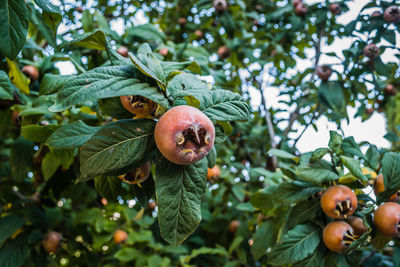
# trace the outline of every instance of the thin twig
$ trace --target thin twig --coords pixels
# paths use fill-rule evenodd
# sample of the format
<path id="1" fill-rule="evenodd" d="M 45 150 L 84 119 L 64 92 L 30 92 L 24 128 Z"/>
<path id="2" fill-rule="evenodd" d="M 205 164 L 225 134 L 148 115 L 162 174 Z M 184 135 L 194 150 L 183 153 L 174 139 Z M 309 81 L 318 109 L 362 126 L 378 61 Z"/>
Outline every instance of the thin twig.
<path id="1" fill-rule="evenodd" d="M 310 122 L 307 124 L 306 125 L 303 130 L 300 134 L 295 140 L 293 146 L 294 147 L 295 147 L 297 143 L 302 136 L 308 128 L 311 124 L 312 126 L 313 121 L 319 118 L 321 114 L 322 113 L 318 113 L 318 115 L 317 116 L 315 112 L 314 112 Z"/>

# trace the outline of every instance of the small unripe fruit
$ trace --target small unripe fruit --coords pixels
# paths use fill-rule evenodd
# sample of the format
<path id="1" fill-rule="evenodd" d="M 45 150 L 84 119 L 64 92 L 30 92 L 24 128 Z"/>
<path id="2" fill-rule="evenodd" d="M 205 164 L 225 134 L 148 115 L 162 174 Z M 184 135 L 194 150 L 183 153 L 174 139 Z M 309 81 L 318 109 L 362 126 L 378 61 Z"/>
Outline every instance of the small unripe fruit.
<path id="1" fill-rule="evenodd" d="M 302 3 L 302 0 L 293 0 L 292 4 L 293 6 L 294 7 L 298 7 L 296 6 Z"/>
<path id="2" fill-rule="evenodd" d="M 323 81 L 328 81 L 332 73 L 332 69 L 328 66 L 327 65 L 317 66 L 317 74 L 319 78 Z"/>
<path id="3" fill-rule="evenodd" d="M 123 230 L 119 229 L 114 233 L 114 238 L 113 236 L 114 242 L 115 244 L 119 244 L 125 242 L 127 240 L 128 236 L 127 232 Z"/>
<path id="4" fill-rule="evenodd" d="M 335 3 L 333 4 L 331 4 L 330 7 L 330 12 L 335 15 L 340 15 L 341 13 L 341 9 L 339 4 Z"/>
<path id="5" fill-rule="evenodd" d="M 220 48 L 219 46 L 217 53 L 220 60 L 223 60 L 229 57 L 231 52 L 229 48 L 226 46 L 221 46 Z"/>
<path id="6" fill-rule="evenodd" d="M 119 47 L 117 50 L 117 54 L 118 52 L 121 56 L 125 57 L 129 57 L 128 56 L 129 51 L 127 47 L 123 46 Z"/>
<path id="7" fill-rule="evenodd" d="M 375 18 L 380 17 L 383 15 L 381 11 L 374 11 L 370 16 L 371 18 Z"/>
<path id="8" fill-rule="evenodd" d="M 397 90 L 396 89 L 394 86 L 395 85 L 389 84 L 385 86 L 384 90 L 384 94 L 389 96 L 393 96 L 397 94 Z"/>
<path id="9" fill-rule="evenodd" d="M 326 247 L 332 251 L 337 252 L 342 252 L 356 239 L 354 235 L 353 230 L 351 226 L 345 222 L 341 221 L 335 221 L 330 223 L 324 228 L 323 233 L 323 241 Z"/>
<path id="10" fill-rule="evenodd" d="M 384 14 L 384 18 L 387 23 L 396 22 L 400 20 L 400 11 L 399 7 L 395 6 L 390 6 L 385 10 Z"/>
<path id="11" fill-rule="evenodd" d="M 164 47 L 165 48 L 161 48 L 159 51 L 159 54 L 163 56 L 167 56 L 169 51 L 168 48 Z"/>
<path id="12" fill-rule="evenodd" d="M 227 2 L 225 1 L 227 0 L 213 0 L 213 6 L 217 12 L 223 12 L 227 10 L 228 6 Z"/>
<path id="13" fill-rule="evenodd" d="M 239 220 L 235 220 L 231 221 L 228 228 L 230 232 L 234 234 L 237 230 L 241 223 Z"/>
<path id="14" fill-rule="evenodd" d="M 322 196 L 321 199 L 321 206 L 326 215 L 334 219 L 344 219 L 351 215 L 356 211 L 357 207 L 357 199 L 355 194 L 349 187 L 342 185 L 331 186 Z"/>
<path id="15" fill-rule="evenodd" d="M 145 164 L 138 168 L 124 175 L 118 176 L 123 182 L 130 184 L 139 184 L 143 182 L 149 177 L 151 165 L 149 161 L 145 163 Z"/>
<path id="16" fill-rule="evenodd" d="M 375 211 L 374 216 L 374 223 L 378 230 L 383 234 L 391 237 L 400 238 L 400 232 L 399 234 L 400 227 L 399 225 L 400 221 L 400 205 L 394 202 L 388 202 L 383 204 Z"/>
<path id="17" fill-rule="evenodd" d="M 35 67 L 31 65 L 26 65 L 20 70 L 33 82 L 37 80 L 38 80 L 39 76 L 39 72 L 36 67 Z"/>
<path id="18" fill-rule="evenodd" d="M 299 3 L 295 8 L 295 14 L 299 16 L 303 16 L 307 14 L 308 12 L 308 7 L 303 3 Z"/>
<path id="19" fill-rule="evenodd" d="M 368 44 L 370 45 L 366 45 L 363 50 L 363 54 L 367 57 L 371 59 L 375 58 L 379 56 L 380 52 L 379 48 L 374 44 Z"/>
<path id="20" fill-rule="evenodd" d="M 41 242 L 41 244 L 45 250 L 45 251 L 49 253 L 53 253 L 57 252 L 60 246 L 60 242 L 62 238 L 62 236 L 60 233 L 53 231 L 48 233 L 47 233 L 45 237 Z"/>
<path id="21" fill-rule="evenodd" d="M 178 19 L 178 24 L 182 27 L 186 25 L 187 23 L 187 19 L 183 17 L 182 17 Z"/>
<path id="22" fill-rule="evenodd" d="M 363 220 L 362 218 L 353 216 L 350 216 L 347 220 L 349 225 L 353 228 L 354 233 L 356 236 L 360 236 L 368 231 L 367 227 L 364 225 Z"/>
<path id="23" fill-rule="evenodd" d="M 214 167 L 210 169 L 211 168 L 208 168 L 207 175 L 207 180 L 210 181 L 215 181 L 213 180 L 218 179 L 221 173 L 221 172 L 220 168 L 216 165 Z"/>
<path id="24" fill-rule="evenodd" d="M 183 105 L 174 107 L 163 114 L 156 125 L 154 134 L 156 144 L 162 155 L 168 160 L 176 164 L 183 165 L 187 165 L 198 161 L 207 156 L 214 143 L 215 135 L 215 129 L 213 124 L 207 116 L 199 110 L 190 106 Z"/>
<path id="25" fill-rule="evenodd" d="M 157 105 L 156 103 L 144 97 L 136 95 L 130 95 L 126 96 L 120 96 L 120 98 L 121 102 L 125 109 L 132 113 L 136 115 L 148 115 L 150 114 L 156 109 Z"/>

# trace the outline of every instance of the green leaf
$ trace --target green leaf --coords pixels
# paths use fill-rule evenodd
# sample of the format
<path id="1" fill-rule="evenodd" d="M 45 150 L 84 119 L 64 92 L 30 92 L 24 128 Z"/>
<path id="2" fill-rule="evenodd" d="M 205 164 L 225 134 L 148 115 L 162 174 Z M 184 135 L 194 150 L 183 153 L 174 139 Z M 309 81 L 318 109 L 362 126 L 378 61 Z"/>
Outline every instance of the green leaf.
<path id="1" fill-rule="evenodd" d="M 396 45 L 396 39 L 395 30 L 391 30 L 387 29 L 383 32 L 382 37 L 384 38 L 389 42 L 394 45 Z"/>
<path id="2" fill-rule="evenodd" d="M 74 149 L 68 150 L 54 149 L 47 153 L 43 159 L 43 161 L 41 167 L 42 172 L 43 176 L 46 181 L 50 179 L 56 172 L 59 167 L 62 166 L 66 169 L 68 169 L 73 162 L 74 158 Z"/>
<path id="3" fill-rule="evenodd" d="M 96 32 L 90 33 L 81 34 L 75 37 L 73 41 L 69 42 L 66 43 L 62 45 L 62 48 L 66 48 L 70 46 L 75 46 L 87 48 L 92 49 L 102 50 L 106 50 L 106 40 L 104 32 L 100 30 L 97 30 Z"/>
<path id="4" fill-rule="evenodd" d="M 180 71 L 192 66 L 194 64 L 198 65 L 193 61 L 175 62 L 161 61 L 160 63 L 164 73 L 167 78 L 171 73 L 172 73 L 176 71 Z"/>
<path id="5" fill-rule="evenodd" d="M 53 133 L 47 139 L 46 143 L 53 148 L 58 149 L 69 149 L 82 146 L 85 143 L 101 128 L 99 127 L 94 127 L 86 125 L 83 121 L 79 121 L 64 125 L 59 128 Z"/>
<path id="6" fill-rule="evenodd" d="M 132 66 L 108 66 L 104 67 L 99 67 L 70 79 L 57 94 L 56 104 L 48 109 L 53 112 L 61 111 L 78 104 L 88 101 L 94 102 L 99 98 L 107 98 L 125 95 L 139 95 L 150 99 L 168 109 L 169 105 L 167 100 L 161 92 L 156 88 L 135 78 L 137 74 L 135 68 Z"/>
<path id="7" fill-rule="evenodd" d="M 299 203 L 291 209 L 289 216 L 290 220 L 287 221 L 289 229 L 290 228 L 292 228 L 309 220 L 313 220 L 316 216 L 321 210 L 320 205 L 320 198 L 316 198 L 311 200 L 306 200 L 302 202 Z"/>
<path id="8" fill-rule="evenodd" d="M 24 0 L 2 0 L 0 3 L 0 37 L 0 52 L 12 60 L 16 58 L 25 43 L 29 25 L 28 18 L 28 11 Z"/>
<path id="9" fill-rule="evenodd" d="M 367 183 L 368 182 L 368 178 L 363 174 L 360 166 L 361 164 L 359 160 L 344 156 L 340 156 L 340 158 L 342 162 L 350 171 L 354 176 L 358 178 L 362 181 Z"/>
<path id="10" fill-rule="evenodd" d="M 36 125 L 26 125 L 28 126 L 23 126 L 21 130 L 21 136 L 22 136 L 27 140 L 40 143 L 45 142 L 50 135 L 57 129 L 60 127 L 56 125 L 48 125 L 44 126 Z"/>
<path id="11" fill-rule="evenodd" d="M 60 90 L 71 78 L 76 77 L 73 75 L 57 75 L 49 73 L 46 73 L 42 79 L 40 84 L 39 95 L 45 95 L 54 93 Z"/>
<path id="12" fill-rule="evenodd" d="M 139 25 L 131 27 L 126 30 L 127 34 L 127 38 L 131 38 L 138 39 L 144 41 L 148 41 L 150 40 L 159 43 L 163 42 L 166 38 L 166 37 L 163 32 L 158 29 L 152 24 L 142 24 L 144 25 Z"/>
<path id="13" fill-rule="evenodd" d="M 271 155 L 272 155 L 276 156 L 280 158 L 291 159 L 297 158 L 298 157 L 286 151 L 278 149 L 270 149 L 267 153 Z"/>
<path id="14" fill-rule="evenodd" d="M 341 117 L 342 115 L 345 111 L 345 96 L 344 96 L 342 87 L 341 83 L 340 83 L 336 81 L 332 82 L 327 82 L 321 83 L 320 87 L 319 87 L 318 91 L 319 99 L 320 97 L 322 103 L 333 110 L 336 117 Z"/>
<path id="15" fill-rule="evenodd" d="M 81 169 L 81 178 L 86 179 L 105 174 L 122 174 L 125 169 L 131 169 L 133 165 L 144 163 L 151 151 L 155 149 L 153 131 L 154 133 L 155 122 L 151 120 L 121 120 L 106 124 L 84 144 L 80 155 Z"/>
<path id="16" fill-rule="evenodd" d="M 274 230 L 274 225 L 272 220 L 268 220 L 259 225 L 253 237 L 254 244 L 251 248 L 251 251 L 255 259 L 256 260 L 260 259 L 266 253 L 268 248 L 270 248 L 273 244 L 273 234 L 271 234 Z"/>
<path id="17" fill-rule="evenodd" d="M 206 189 L 207 161 L 205 158 L 193 164 L 187 165 L 176 165 L 168 161 L 160 156 L 156 166 L 156 177 L 155 181 L 157 202 L 159 206 L 159 220 L 161 235 L 168 243 L 175 246 L 184 241 L 189 235 L 195 231 L 201 220 L 201 208 L 200 210 L 201 199 Z"/>
<path id="18" fill-rule="evenodd" d="M 204 94 L 209 94 L 210 90 L 208 86 L 203 82 L 196 77 L 194 74 L 183 73 L 176 76 L 168 83 L 167 90 L 171 95 L 174 100 L 176 100 L 180 98 L 184 98 L 189 96 L 194 97 L 196 101 L 192 103 L 187 103 L 198 108 L 200 104 L 199 100 L 203 99 Z"/>
<path id="19" fill-rule="evenodd" d="M 316 150 L 312 152 L 310 159 L 311 162 L 319 160 L 328 153 L 329 153 L 329 149 L 327 148 L 320 148 L 316 149 Z"/>
<path id="20" fill-rule="evenodd" d="M 357 156 L 360 158 L 364 158 L 364 156 L 363 154 L 356 143 L 353 137 L 348 137 L 344 139 L 341 145 L 341 148 L 343 152 L 344 153 L 351 156 Z"/>
<path id="21" fill-rule="evenodd" d="M 28 239 L 26 235 L 22 235 L 4 244 L 0 251 L 0 266 L 5 267 L 18 267 L 23 265 L 30 253 L 30 249 L 28 245 Z"/>
<path id="22" fill-rule="evenodd" d="M 387 152 L 389 153 L 385 153 L 382 159 L 382 174 L 383 172 L 385 190 L 382 194 L 382 195 L 387 196 L 389 196 L 395 193 L 400 187 L 400 153 L 396 152 Z"/>
<path id="23" fill-rule="evenodd" d="M 368 164 L 372 169 L 377 170 L 379 166 L 380 155 L 376 147 L 377 146 L 370 145 L 370 146 L 367 151 L 365 155 L 365 158 Z"/>
<path id="24" fill-rule="evenodd" d="M 318 267 L 323 266 L 322 262 L 323 263 L 325 259 L 326 251 L 325 247 L 321 245 L 316 250 L 311 256 L 300 262 L 293 265 L 293 267 Z"/>
<path id="25" fill-rule="evenodd" d="M 4 241 L 8 238 L 18 229 L 24 225 L 25 221 L 25 220 L 15 215 L 11 214 L 0 219 L 0 243 Z"/>
<path id="26" fill-rule="evenodd" d="M 209 153 L 207 155 L 207 162 L 208 168 L 211 168 L 215 166 L 216 164 L 217 153 L 215 147 L 216 146 L 213 146 Z"/>
<path id="27" fill-rule="evenodd" d="M 23 138 L 24 137 L 19 137 L 15 142 L 11 148 L 10 163 L 11 171 L 12 175 L 17 181 L 21 181 L 26 178 L 32 164 L 34 151 L 33 149 L 34 143 Z"/>
<path id="28" fill-rule="evenodd" d="M 100 195 L 108 200 L 116 200 L 119 195 L 121 191 L 121 181 L 118 177 L 113 177 L 99 176 L 94 178 L 94 185 L 96 190 Z"/>
<path id="29" fill-rule="evenodd" d="M 190 255 L 185 257 L 184 260 L 187 263 L 189 263 L 191 259 L 195 258 L 201 255 L 218 255 L 227 256 L 228 254 L 224 247 L 220 247 L 220 246 L 216 248 L 202 247 L 198 249 L 194 249 L 191 253 Z"/>
<path id="30" fill-rule="evenodd" d="M 98 100 L 99 106 L 100 108 L 103 113 L 116 119 L 131 119 L 134 115 L 124 108 L 122 105 L 120 97 L 114 97 L 110 98 L 100 99 Z"/>
<path id="31" fill-rule="evenodd" d="M 38 28 L 40 32 L 41 32 L 48 43 L 53 47 L 57 47 L 57 40 L 56 38 L 58 26 L 59 26 L 62 20 L 62 16 L 60 13 L 56 13 L 44 11 L 42 13 L 41 20 L 40 18 L 37 20 L 38 24 Z"/>
<path id="32" fill-rule="evenodd" d="M 6 72 L 0 70 L 0 99 L 3 99 L 10 100 L 14 99 L 14 94 L 11 82 Z"/>
<path id="33" fill-rule="evenodd" d="M 118 259 L 119 261 L 124 262 L 128 262 L 133 260 L 137 258 L 138 253 L 136 249 L 128 247 L 125 247 L 117 251 L 114 255 L 114 257 Z"/>
<path id="34" fill-rule="evenodd" d="M 268 259 L 270 264 L 275 265 L 281 265 L 292 264 L 299 261 L 304 259 L 310 255 L 315 252 L 315 250 L 321 242 L 321 231 L 319 227 L 313 225 L 307 224 L 297 226 L 284 235 L 281 241 L 273 247 Z"/>
<path id="35" fill-rule="evenodd" d="M 45 11 L 52 13 L 61 13 L 60 9 L 56 6 L 53 5 L 50 1 L 46 0 L 34 0 L 37 5 L 42 9 Z"/>
<path id="36" fill-rule="evenodd" d="M 334 181 L 338 180 L 339 176 L 334 172 L 330 170 L 320 167 L 307 167 L 303 168 L 298 169 L 298 176 L 301 180 L 318 184 Z"/>
<path id="37" fill-rule="evenodd" d="M 342 142 L 342 136 L 337 133 L 334 131 L 330 131 L 330 136 L 329 145 L 328 143 L 329 148 L 337 153 L 336 151 L 340 150 L 340 149 Z"/>

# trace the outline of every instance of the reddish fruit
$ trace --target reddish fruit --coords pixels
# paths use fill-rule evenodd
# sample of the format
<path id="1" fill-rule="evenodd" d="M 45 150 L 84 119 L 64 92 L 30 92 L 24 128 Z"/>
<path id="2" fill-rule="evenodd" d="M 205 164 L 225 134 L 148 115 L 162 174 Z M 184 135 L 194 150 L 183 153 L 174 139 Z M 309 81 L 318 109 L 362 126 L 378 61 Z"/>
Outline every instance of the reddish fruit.
<path id="1" fill-rule="evenodd" d="M 156 202 L 152 201 L 150 201 L 148 205 L 148 209 L 152 211 L 155 210 L 156 206 L 157 206 Z"/>
<path id="2" fill-rule="evenodd" d="M 229 57 L 231 52 L 229 48 L 226 46 L 221 46 L 220 48 L 219 46 L 217 53 L 220 60 L 223 60 Z"/>
<path id="3" fill-rule="evenodd" d="M 220 168 L 216 165 L 214 167 L 210 169 L 211 168 L 208 168 L 207 175 L 207 180 L 210 181 L 215 181 L 213 180 L 218 179 L 221 173 L 221 172 Z"/>
<path id="4" fill-rule="evenodd" d="M 105 207 L 108 203 L 108 202 L 106 198 L 101 198 L 101 202 Z"/>
<path id="5" fill-rule="evenodd" d="M 156 109 L 157 105 L 156 103 L 142 96 L 134 95 L 130 95 L 126 96 L 120 96 L 120 98 L 121 102 L 125 109 L 132 113 L 136 115 L 148 115 L 150 114 Z"/>
<path id="6" fill-rule="evenodd" d="M 384 88 L 384 94 L 389 96 L 393 96 L 397 94 L 397 91 L 395 87 L 393 86 L 395 85 L 389 84 Z"/>
<path id="7" fill-rule="evenodd" d="M 178 19 L 178 24 L 182 27 L 186 25 L 187 23 L 187 19 L 183 17 L 182 17 Z"/>
<path id="8" fill-rule="evenodd" d="M 353 233 L 353 230 L 351 226 L 345 222 L 341 221 L 335 221 L 330 223 L 324 228 L 323 233 L 323 240 L 326 247 L 332 251 L 337 252 L 342 252 L 356 239 Z"/>
<path id="9" fill-rule="evenodd" d="M 228 6 L 227 2 L 225 1 L 227 0 L 214 0 L 213 2 L 213 6 L 217 12 L 223 12 L 227 10 Z"/>
<path id="10" fill-rule="evenodd" d="M 257 11 L 261 11 L 262 9 L 262 5 L 258 4 L 255 6 L 255 8 Z"/>
<path id="11" fill-rule="evenodd" d="M 39 76 L 39 72 L 36 67 L 35 67 L 31 65 L 26 65 L 20 70 L 33 82 L 37 80 L 38 80 Z"/>
<path id="12" fill-rule="evenodd" d="M 119 229 L 114 233 L 114 242 L 115 244 L 119 244 L 125 242 L 127 240 L 128 236 L 127 232 L 123 230 Z"/>
<path id="13" fill-rule="evenodd" d="M 169 52 L 168 48 L 164 47 L 165 48 L 161 48 L 159 51 L 159 54 L 163 56 L 167 56 Z"/>
<path id="14" fill-rule="evenodd" d="M 319 78 L 323 81 L 328 81 L 332 73 L 332 69 L 328 66 L 327 65 L 317 66 L 317 74 Z"/>
<path id="15" fill-rule="evenodd" d="M 151 165 L 149 161 L 145 163 L 145 164 L 138 168 L 124 175 L 118 176 L 122 181 L 127 183 L 130 184 L 139 184 L 143 182 L 149 177 Z"/>
<path id="16" fill-rule="evenodd" d="M 303 0 L 293 0 L 292 5 L 294 6 L 292 7 L 297 7 L 297 5 L 304 3 L 301 1 Z"/>
<path id="17" fill-rule="evenodd" d="M 307 14 L 308 12 L 308 7 L 303 3 L 299 3 L 295 8 L 295 14 L 299 16 L 303 16 Z"/>
<path id="18" fill-rule="evenodd" d="M 369 16 L 372 18 L 376 18 L 382 16 L 382 12 L 380 11 L 375 11 Z"/>
<path id="19" fill-rule="evenodd" d="M 368 116 L 372 115 L 375 110 L 374 108 L 367 108 L 365 111 L 365 112 Z"/>
<path id="20" fill-rule="evenodd" d="M 344 219 L 351 215 L 356 211 L 357 207 L 357 199 L 355 194 L 349 187 L 342 185 L 331 186 L 322 196 L 321 199 L 321 206 L 326 215 L 334 219 Z"/>
<path id="21" fill-rule="evenodd" d="M 400 9 L 396 6 L 390 6 L 385 10 L 384 14 L 384 18 L 387 23 L 396 22 L 400 20 Z"/>
<path id="22" fill-rule="evenodd" d="M 41 241 L 41 245 L 42 245 L 46 252 L 51 253 L 56 253 L 60 246 L 60 242 L 62 238 L 62 236 L 60 233 L 53 231 L 48 233 L 47 233 L 44 239 Z"/>
<path id="23" fill-rule="evenodd" d="M 77 8 L 76 6 L 76 11 L 80 13 L 81 13 L 85 10 L 84 9 L 82 6 L 78 6 Z"/>
<path id="24" fill-rule="evenodd" d="M 398 238 L 400 237 L 400 232 L 399 234 L 400 226 L 399 224 L 400 220 L 400 205 L 394 202 L 388 202 L 383 204 L 375 211 L 374 216 L 374 223 L 377 228 L 382 234 L 393 237 Z"/>
<path id="25" fill-rule="evenodd" d="M 121 56 L 125 57 L 129 57 L 128 56 L 129 51 L 127 47 L 123 46 L 119 47 L 117 50 L 117 54 L 118 52 Z"/>
<path id="26" fill-rule="evenodd" d="M 353 228 L 354 233 L 356 236 L 360 236 L 368 231 L 368 228 L 364 225 L 363 220 L 362 218 L 353 216 L 350 216 L 347 220 L 349 225 Z"/>
<path id="27" fill-rule="evenodd" d="M 378 57 L 380 53 L 380 51 L 378 47 L 374 44 L 368 44 L 370 45 L 366 45 L 363 50 L 363 54 L 367 57 L 372 59 Z"/>
<path id="28" fill-rule="evenodd" d="M 207 155 L 213 146 L 215 137 L 215 129 L 213 124 L 207 116 L 199 110 L 190 106 L 183 105 L 174 107 L 163 114 L 156 125 L 154 134 L 156 145 L 164 157 L 175 164 L 184 165 L 190 164 L 199 161 Z"/>
<path id="29" fill-rule="evenodd" d="M 234 234 L 237 230 L 241 223 L 239 220 L 234 220 L 230 222 L 229 227 L 228 227 L 230 232 Z"/>
<path id="30" fill-rule="evenodd" d="M 341 9 L 339 4 L 335 3 L 333 4 L 331 4 L 330 7 L 330 12 L 334 15 L 340 15 L 341 13 Z"/>
<path id="31" fill-rule="evenodd" d="M 198 41 L 201 40 L 204 36 L 203 37 L 203 32 L 200 30 L 196 30 L 194 33 L 196 37 L 196 38 Z"/>

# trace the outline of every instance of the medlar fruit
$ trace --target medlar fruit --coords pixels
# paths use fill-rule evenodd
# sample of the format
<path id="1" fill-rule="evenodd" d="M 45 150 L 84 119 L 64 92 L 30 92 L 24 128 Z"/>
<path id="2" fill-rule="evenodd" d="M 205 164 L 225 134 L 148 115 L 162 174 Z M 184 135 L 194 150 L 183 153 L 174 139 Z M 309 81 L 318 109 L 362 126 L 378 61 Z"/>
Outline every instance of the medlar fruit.
<path id="1" fill-rule="evenodd" d="M 39 76 L 39 72 L 36 67 L 35 67 L 31 65 L 26 65 L 20 70 L 33 82 L 37 80 L 38 80 Z"/>
<path id="2" fill-rule="evenodd" d="M 226 46 L 221 46 L 220 48 L 219 46 L 217 53 L 220 60 L 223 60 L 229 57 L 231 52 L 229 48 Z"/>
<path id="3" fill-rule="evenodd" d="M 303 16 L 307 14 L 308 12 L 308 8 L 305 4 L 301 2 L 301 3 L 298 4 L 295 8 L 295 14 L 299 16 Z"/>
<path id="4" fill-rule="evenodd" d="M 293 6 L 294 7 L 295 7 L 303 2 L 301 1 L 303 0 L 293 0 L 292 4 Z"/>
<path id="5" fill-rule="evenodd" d="M 342 185 L 331 186 L 322 196 L 321 199 L 321 206 L 326 215 L 334 219 L 344 219 L 351 215 L 356 211 L 357 207 L 357 199 L 355 194 L 349 187 Z"/>
<path id="6" fill-rule="evenodd" d="M 399 238 L 400 236 L 399 229 L 400 231 L 400 205 L 394 202 L 387 202 L 378 207 L 374 214 L 374 223 L 378 230 L 383 234 L 388 236 L 393 237 Z"/>
<path id="7" fill-rule="evenodd" d="M 379 174 L 374 181 L 374 192 L 376 196 L 381 193 L 385 191 L 384 180 L 384 178 L 382 174 Z M 395 202 L 400 201 L 400 196 L 399 198 L 400 191 L 400 189 L 398 192 L 390 196 L 389 201 L 391 201 Z"/>
<path id="8" fill-rule="evenodd" d="M 370 45 L 366 45 L 363 50 L 363 54 L 367 57 L 371 59 L 375 58 L 379 56 L 380 52 L 379 48 L 374 44 L 368 44 Z"/>
<path id="9" fill-rule="evenodd" d="M 216 165 L 212 168 L 208 168 L 207 175 L 207 180 L 211 182 L 211 181 L 215 181 L 213 180 L 218 179 L 221 173 L 221 172 L 220 168 Z"/>
<path id="10" fill-rule="evenodd" d="M 382 12 L 380 11 L 375 11 L 369 16 L 372 18 L 376 18 L 382 16 Z"/>
<path id="11" fill-rule="evenodd" d="M 148 115 L 152 113 L 156 109 L 157 105 L 156 103 L 142 96 L 134 95 L 130 95 L 126 96 L 120 96 L 120 98 L 121 102 L 125 109 L 132 113 L 136 115 Z"/>
<path id="12" fill-rule="evenodd" d="M 335 3 L 334 3 L 330 5 L 330 12 L 334 15 L 340 15 L 341 13 L 341 9 L 339 4 Z"/>
<path id="13" fill-rule="evenodd" d="M 360 236 L 369 230 L 367 228 L 364 224 L 362 218 L 353 216 L 350 216 L 347 220 L 348 224 L 353 228 L 354 233 L 356 236 Z"/>
<path id="14" fill-rule="evenodd" d="M 128 56 L 129 51 L 127 47 L 123 46 L 119 47 L 117 50 L 117 54 L 118 52 L 121 56 L 125 57 L 129 57 Z"/>
<path id="15" fill-rule="evenodd" d="M 389 84 L 385 86 L 384 90 L 384 94 L 389 96 L 393 96 L 397 94 L 397 90 L 396 89 L 394 86 L 395 85 Z"/>
<path id="16" fill-rule="evenodd" d="M 202 31 L 200 30 L 195 30 L 194 35 L 195 33 L 196 39 L 197 41 L 198 39 L 198 41 L 202 39 L 204 36 Z"/>
<path id="17" fill-rule="evenodd" d="M 227 10 L 228 6 L 227 2 L 225 1 L 227 0 L 214 0 L 213 2 L 213 6 L 217 12 L 223 12 Z"/>
<path id="18" fill-rule="evenodd" d="M 145 163 L 145 164 L 138 168 L 124 175 L 117 176 L 124 182 L 130 184 L 139 184 L 143 182 L 149 177 L 151 165 L 149 161 Z"/>
<path id="19" fill-rule="evenodd" d="M 168 48 L 164 47 L 165 48 L 161 48 L 159 51 L 159 54 L 163 56 L 167 56 L 169 51 Z"/>
<path id="20" fill-rule="evenodd" d="M 400 20 L 400 9 L 396 6 L 390 6 L 385 10 L 384 15 L 384 17 L 385 21 L 389 23 L 396 22 Z"/>
<path id="21" fill-rule="evenodd" d="M 207 156 L 214 143 L 215 135 L 215 129 L 213 124 L 207 116 L 199 110 L 193 107 L 185 105 L 174 107 L 163 114 L 156 125 L 154 134 L 156 144 L 162 155 L 168 160 L 176 164 L 183 165 L 187 165 L 198 161 Z"/>
<path id="22" fill-rule="evenodd" d="M 41 244 L 45 250 L 45 251 L 49 253 L 53 253 L 57 252 L 60 246 L 60 242 L 62 238 L 62 236 L 60 233 L 53 231 L 48 233 L 47 233 L 45 237 L 41 242 Z"/>
<path id="23" fill-rule="evenodd" d="M 231 221 L 228 227 L 229 231 L 234 234 L 237 230 L 241 223 L 239 220 L 235 220 Z"/>
<path id="24" fill-rule="evenodd" d="M 327 65 L 317 66 L 317 75 L 323 82 L 328 81 L 332 73 L 332 69 Z"/>
<path id="25" fill-rule="evenodd" d="M 178 24 L 182 27 L 186 25 L 187 23 L 187 19 L 183 17 L 182 17 L 178 19 Z"/>
<path id="26" fill-rule="evenodd" d="M 330 223 L 324 228 L 323 233 L 323 241 L 326 247 L 332 251 L 337 252 L 343 252 L 356 238 L 353 232 L 353 228 L 347 223 L 342 221 L 335 221 Z"/>
<path id="27" fill-rule="evenodd" d="M 128 236 L 127 232 L 123 230 L 119 229 L 114 233 L 114 238 L 113 236 L 114 242 L 115 244 L 119 244 L 125 242 L 127 240 Z"/>

